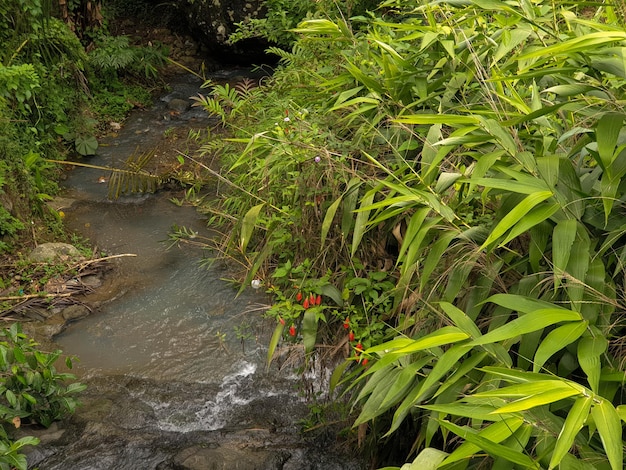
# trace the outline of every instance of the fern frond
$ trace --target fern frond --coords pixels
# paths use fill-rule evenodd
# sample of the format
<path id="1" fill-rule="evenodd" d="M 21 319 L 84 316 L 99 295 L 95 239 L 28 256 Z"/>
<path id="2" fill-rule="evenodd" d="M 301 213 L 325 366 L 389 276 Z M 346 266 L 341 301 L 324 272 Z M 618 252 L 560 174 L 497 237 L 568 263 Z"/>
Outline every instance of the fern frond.
<path id="1" fill-rule="evenodd" d="M 137 154 L 132 154 L 125 162 L 125 168 L 121 169 L 112 169 L 108 186 L 108 197 L 111 199 L 116 199 L 125 194 L 144 193 L 153 193 L 157 191 L 166 178 L 162 175 L 155 174 L 145 169 L 155 155 L 154 151 Z"/>
<path id="2" fill-rule="evenodd" d="M 235 88 L 239 93 L 245 97 L 248 97 L 253 89 L 257 87 L 256 81 L 247 77 L 245 77 L 235 85 Z"/>

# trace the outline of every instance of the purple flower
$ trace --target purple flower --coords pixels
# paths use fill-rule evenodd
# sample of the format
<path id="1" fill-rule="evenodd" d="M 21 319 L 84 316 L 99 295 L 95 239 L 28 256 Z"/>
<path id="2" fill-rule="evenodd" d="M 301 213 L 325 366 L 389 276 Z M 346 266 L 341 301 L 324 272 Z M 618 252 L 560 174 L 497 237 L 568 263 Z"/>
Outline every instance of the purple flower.
<path id="1" fill-rule="evenodd" d="M 321 159 L 319 156 L 316 156 L 314 159 L 315 162 L 318 163 L 322 160 Z"/>

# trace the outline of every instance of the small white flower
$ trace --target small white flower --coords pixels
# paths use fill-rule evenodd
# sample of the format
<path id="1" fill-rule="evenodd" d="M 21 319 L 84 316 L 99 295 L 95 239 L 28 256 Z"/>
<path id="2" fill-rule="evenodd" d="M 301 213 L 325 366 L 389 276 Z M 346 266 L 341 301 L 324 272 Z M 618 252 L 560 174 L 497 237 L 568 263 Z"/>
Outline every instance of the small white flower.
<path id="1" fill-rule="evenodd" d="M 261 280 L 257 279 L 255 279 L 251 281 L 251 285 L 253 289 L 259 289 L 261 286 Z"/>
<path id="2" fill-rule="evenodd" d="M 289 117 L 285 117 L 284 120 L 284 122 L 290 122 L 290 118 Z"/>

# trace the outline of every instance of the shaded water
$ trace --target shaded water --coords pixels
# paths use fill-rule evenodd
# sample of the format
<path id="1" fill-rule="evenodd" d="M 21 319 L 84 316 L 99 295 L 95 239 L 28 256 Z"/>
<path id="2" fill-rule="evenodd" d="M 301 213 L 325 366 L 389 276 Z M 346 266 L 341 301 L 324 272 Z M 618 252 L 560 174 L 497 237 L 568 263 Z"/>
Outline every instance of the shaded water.
<path id="1" fill-rule="evenodd" d="M 116 275 L 123 277 L 123 294 L 113 303 L 104 305 L 97 313 L 69 327 L 57 340 L 64 351 L 80 357 L 80 371 L 88 376 L 96 374 L 126 374 L 155 379 L 219 382 L 222 377 L 235 372 L 241 362 L 257 366 L 261 357 L 261 343 L 254 341 L 260 327 L 258 311 L 260 302 L 265 300 L 262 295 L 251 290 L 238 297 L 233 286 L 220 279 L 224 274 L 217 268 L 208 269 L 200 265 L 201 252 L 184 246 L 168 248 L 168 234 L 174 226 L 188 227 L 201 235 L 207 235 L 206 223 L 193 208 L 177 206 L 168 201 L 168 194 L 126 196 L 114 201 L 107 199 L 107 185 L 97 182 L 102 175 L 101 170 L 77 166 L 66 181 L 69 196 L 78 200 L 67 213 L 67 225 L 87 237 L 94 245 L 110 254 L 136 254 L 136 258 L 121 258 Z M 205 112 L 191 108 L 172 119 L 166 106 L 168 99 L 195 95 L 201 83 L 192 76 L 186 76 L 173 85 L 175 90 L 158 102 L 153 109 L 134 113 L 118 136 L 106 139 L 97 156 L 89 160 L 90 165 L 119 166 L 131 154 L 150 150 L 170 127 L 181 126 L 198 128 L 209 123 Z"/>
<path id="2" fill-rule="evenodd" d="M 335 455 L 329 446 L 316 450 L 319 444 L 300 436 L 298 421 L 306 416 L 307 408 L 297 389 L 297 378 L 293 371 L 265 370 L 266 344 L 274 326 L 259 315 L 266 297 L 250 288 L 237 297 L 235 287 L 221 279 L 225 273 L 215 266 L 207 270 L 198 263 L 202 253 L 188 247 L 166 249 L 168 233 L 173 225 L 189 227 L 200 234 L 208 233 L 205 222 L 193 208 L 177 207 L 168 201 L 168 193 L 124 197 L 113 202 L 106 198 L 106 184 L 97 183 L 103 172 L 77 166 L 66 180 L 67 197 L 75 201 L 65 212 L 68 226 L 88 237 L 92 243 L 109 254 L 137 254 L 117 261 L 113 282 L 116 292 L 113 300 L 100 303 L 91 315 L 70 325 L 55 341 L 66 354 L 79 356 L 80 361 L 74 371 L 89 385 L 83 405 L 57 436 L 50 437 L 28 459 L 41 469 L 229 469 L 357 469 L 356 463 Z M 152 108 L 134 113 L 118 136 L 105 139 L 97 155 L 88 162 L 97 165 L 118 165 L 134 152 L 154 146 L 168 127 L 200 128 L 208 124 L 206 115 L 193 107 L 173 118 L 167 110 L 167 100 L 195 95 L 200 83 L 189 75 L 173 83 L 173 91 Z M 236 466 L 227 459 L 238 455 Z M 245 448 L 255 456 L 239 454 Z M 217 449 L 213 454 L 200 449 Z"/>

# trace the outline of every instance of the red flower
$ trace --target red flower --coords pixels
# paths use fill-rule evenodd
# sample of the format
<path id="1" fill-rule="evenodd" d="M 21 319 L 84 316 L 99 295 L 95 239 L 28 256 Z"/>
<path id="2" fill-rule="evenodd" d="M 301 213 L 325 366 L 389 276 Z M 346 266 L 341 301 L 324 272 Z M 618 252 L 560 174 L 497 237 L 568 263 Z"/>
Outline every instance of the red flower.
<path id="1" fill-rule="evenodd" d="M 309 307 L 309 299 L 307 298 L 306 297 L 303 303 L 303 305 L 304 309 L 308 309 Z"/>
<path id="2" fill-rule="evenodd" d="M 281 317 L 279 317 L 279 321 L 281 325 L 285 325 L 285 320 Z"/>
<path id="3" fill-rule="evenodd" d="M 348 337 L 350 342 L 354 341 L 355 337 L 354 333 L 351 331 L 350 330 Z"/>
<path id="4" fill-rule="evenodd" d="M 315 305 L 320 305 L 321 303 L 322 298 L 321 295 L 318 295 L 315 300 Z"/>
<path id="5" fill-rule="evenodd" d="M 344 321 L 343 325 L 344 329 L 348 329 L 350 327 L 349 318 L 350 317 L 346 317 L 346 319 Z"/>
<path id="6" fill-rule="evenodd" d="M 311 292 L 309 299 L 309 304 L 312 306 L 316 305 L 316 298 L 314 294 L 312 293 Z"/>
<path id="7" fill-rule="evenodd" d="M 291 325 L 289 329 L 289 335 L 293 337 L 296 335 L 296 329 L 294 325 Z"/>
<path id="8" fill-rule="evenodd" d="M 355 355 L 358 356 L 363 352 L 363 347 L 361 343 L 359 341 L 355 347 Z"/>
<path id="9" fill-rule="evenodd" d="M 299 303 L 302 299 L 302 293 L 300 292 L 299 291 L 296 295 L 296 299 Z"/>
<path id="10" fill-rule="evenodd" d="M 368 364 L 368 359 L 366 358 L 365 357 L 362 361 L 362 365 L 365 366 Z"/>

